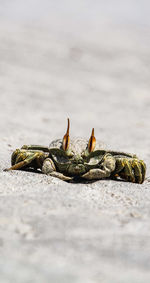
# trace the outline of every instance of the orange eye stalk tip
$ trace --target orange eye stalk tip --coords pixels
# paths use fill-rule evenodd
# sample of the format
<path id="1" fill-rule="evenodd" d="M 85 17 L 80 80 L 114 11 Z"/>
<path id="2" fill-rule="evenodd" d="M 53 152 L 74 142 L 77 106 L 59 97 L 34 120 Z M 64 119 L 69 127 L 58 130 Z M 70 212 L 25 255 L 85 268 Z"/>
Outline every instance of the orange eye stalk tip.
<path id="1" fill-rule="evenodd" d="M 68 123 L 67 129 L 66 133 L 63 138 L 63 143 L 62 144 L 63 150 L 67 151 L 66 150 L 68 149 L 70 141 L 69 131 L 70 127 L 70 122 L 69 118 L 67 119 Z"/>
<path id="2" fill-rule="evenodd" d="M 94 149 L 96 145 L 96 139 L 94 135 L 94 127 L 92 130 L 91 136 L 88 143 L 88 148 L 89 152 L 92 152 Z"/>

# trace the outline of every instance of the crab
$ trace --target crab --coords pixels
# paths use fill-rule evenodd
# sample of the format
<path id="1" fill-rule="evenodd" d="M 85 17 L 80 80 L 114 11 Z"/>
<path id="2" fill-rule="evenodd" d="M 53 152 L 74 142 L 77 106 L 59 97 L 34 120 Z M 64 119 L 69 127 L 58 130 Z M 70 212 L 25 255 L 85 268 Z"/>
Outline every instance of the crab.
<path id="1" fill-rule="evenodd" d="M 104 144 L 96 139 L 94 135 L 94 127 L 92 130 L 91 136 L 89 140 L 82 138 L 78 138 L 70 139 L 69 133 L 70 125 L 70 120 L 68 119 L 67 131 L 63 138 L 64 139 L 57 139 L 51 142 L 49 147 L 46 147 L 38 145 L 25 145 L 20 148 L 22 149 L 17 149 L 12 153 L 11 160 L 11 167 L 5 171 L 23 169 L 33 169 L 35 170 L 40 169 L 45 174 L 55 177 L 62 179 L 60 180 L 69 181 L 78 178 L 89 180 L 98 180 L 107 178 L 110 179 L 121 179 L 125 181 L 142 184 L 145 178 L 146 168 L 144 161 L 139 159 L 136 155 L 127 153 L 110 150 L 107 150 Z"/>

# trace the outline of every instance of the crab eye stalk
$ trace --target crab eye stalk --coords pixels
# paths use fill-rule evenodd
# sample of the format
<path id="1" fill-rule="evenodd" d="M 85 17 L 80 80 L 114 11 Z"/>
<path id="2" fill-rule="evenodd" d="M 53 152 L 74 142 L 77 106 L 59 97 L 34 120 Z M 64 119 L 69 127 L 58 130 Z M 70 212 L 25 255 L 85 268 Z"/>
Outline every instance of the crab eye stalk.
<path id="1" fill-rule="evenodd" d="M 88 151 L 91 152 L 94 150 L 96 143 L 96 139 L 94 135 L 94 127 L 92 130 L 92 133 L 88 143 Z"/>
<path id="2" fill-rule="evenodd" d="M 66 150 L 68 149 L 70 141 L 69 131 L 70 127 L 70 121 L 68 117 L 67 121 L 68 119 L 68 124 L 66 134 L 64 135 L 62 144 L 63 150 L 67 151 Z"/>

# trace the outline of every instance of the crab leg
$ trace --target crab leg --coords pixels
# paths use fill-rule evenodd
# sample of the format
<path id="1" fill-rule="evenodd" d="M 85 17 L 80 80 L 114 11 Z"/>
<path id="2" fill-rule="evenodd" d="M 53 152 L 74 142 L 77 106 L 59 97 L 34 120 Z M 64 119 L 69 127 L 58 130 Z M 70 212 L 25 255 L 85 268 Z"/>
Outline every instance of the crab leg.
<path id="1" fill-rule="evenodd" d="M 116 163 L 115 175 L 117 176 L 118 175 L 123 179 L 130 182 L 141 183 L 139 184 L 143 183 L 144 179 L 145 179 L 146 167 L 145 163 L 143 161 L 136 158 L 119 158 L 121 157 L 117 158 Z"/>
<path id="2" fill-rule="evenodd" d="M 5 171 L 16 170 L 20 169 L 25 166 L 29 164 L 38 157 L 39 157 L 39 153 L 34 153 L 30 155 L 24 160 L 19 162 L 20 163 L 15 164 L 11 167 L 7 169 L 5 169 Z"/>
<path id="3" fill-rule="evenodd" d="M 146 173 L 146 165 L 143 160 L 140 160 L 141 167 L 142 175 L 142 184 L 144 182 Z"/>
<path id="4" fill-rule="evenodd" d="M 116 174 L 114 175 L 118 176 L 117 175 L 121 177 L 121 178 L 130 182 L 135 182 L 135 177 L 130 163 L 128 159 L 126 158 L 118 158 L 116 162 L 116 168 L 115 172 Z"/>
<path id="5" fill-rule="evenodd" d="M 49 152 L 49 149 L 50 148 L 39 145 L 24 145 L 20 148 L 22 149 L 31 150 L 38 150 L 39 151 L 40 150 L 44 152 Z"/>
<path id="6" fill-rule="evenodd" d="M 145 178 L 145 176 L 146 166 L 142 160 L 133 160 L 132 163 L 132 167 L 134 171 L 135 177 L 135 181 L 138 183 L 143 183 L 143 182 Z"/>

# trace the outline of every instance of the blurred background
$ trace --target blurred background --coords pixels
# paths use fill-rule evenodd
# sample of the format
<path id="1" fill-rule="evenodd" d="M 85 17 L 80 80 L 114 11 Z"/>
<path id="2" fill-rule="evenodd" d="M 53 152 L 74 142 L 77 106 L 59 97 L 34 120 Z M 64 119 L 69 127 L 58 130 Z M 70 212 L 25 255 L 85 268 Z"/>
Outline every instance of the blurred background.
<path id="1" fill-rule="evenodd" d="M 150 58 L 149 54 L 150 40 L 150 24 L 149 13 L 150 5 L 149 1 L 143 0 L 120 1 L 116 0 L 99 1 L 95 0 L 77 1 L 62 0 L 50 1 L 46 0 L 8 1 L 0 1 L 0 79 L 1 129 L 9 134 L 11 129 L 14 135 L 20 139 L 22 135 L 25 142 L 30 143 L 34 136 L 34 143 L 48 143 L 54 137 L 62 136 L 66 127 L 66 118 L 70 116 L 72 135 L 90 136 L 91 127 L 95 127 L 98 138 L 108 141 L 114 146 L 118 145 L 119 138 L 122 147 L 134 150 L 133 145 L 146 135 L 143 125 L 149 126 L 149 113 L 148 109 L 150 105 L 149 94 L 150 83 L 149 76 Z M 142 150 L 143 146 L 141 142 L 137 147 Z M 131 134 L 133 138 L 130 140 Z"/>

